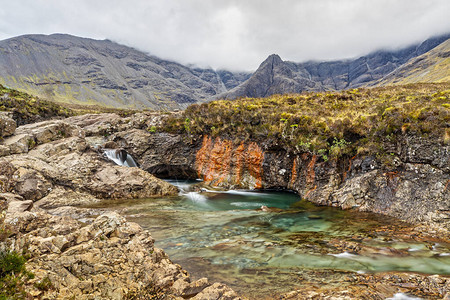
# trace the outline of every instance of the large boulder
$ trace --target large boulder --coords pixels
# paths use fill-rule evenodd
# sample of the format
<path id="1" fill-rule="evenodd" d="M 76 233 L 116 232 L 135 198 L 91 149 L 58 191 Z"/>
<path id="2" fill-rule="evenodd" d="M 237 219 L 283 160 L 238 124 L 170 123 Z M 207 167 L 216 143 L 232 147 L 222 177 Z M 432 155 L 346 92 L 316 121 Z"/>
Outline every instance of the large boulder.
<path id="1" fill-rule="evenodd" d="M 52 120 L 50 121 L 46 121 L 24 125 L 17 128 L 16 135 L 23 134 L 27 134 L 33 136 L 36 145 L 42 144 L 61 139 L 69 137 L 78 137 L 83 138 L 85 135 L 84 131 L 79 127 L 68 122 L 60 120 Z"/>
<path id="2" fill-rule="evenodd" d="M 102 153 L 92 148 L 86 140 L 84 129 L 76 125 L 75 118 L 73 124 L 66 121 L 57 120 L 25 125 L 18 128 L 15 134 L 3 141 L 3 146 L 7 148 L 6 155 L 0 158 L 0 192 L 12 192 L 21 196 L 26 200 L 38 201 L 45 197 L 37 206 L 52 208 L 67 205 L 82 205 L 96 202 L 101 198 L 146 198 L 155 196 L 176 195 L 178 192 L 177 188 L 139 168 L 130 168 L 116 165 L 104 157 Z M 95 115 L 78 121 L 85 127 L 89 125 L 92 117 L 96 124 L 106 120 Z M 113 115 L 107 115 L 109 121 L 114 122 Z M 15 152 L 19 155 L 11 155 Z"/>
<path id="3" fill-rule="evenodd" d="M 87 136 L 91 136 L 95 135 L 100 136 L 109 135 L 114 132 L 118 131 L 122 124 L 126 123 L 119 115 L 112 113 L 106 114 L 87 114 L 73 117 L 66 119 L 66 122 L 77 126 L 82 127 Z"/>
<path id="4" fill-rule="evenodd" d="M 0 138 L 9 136 L 13 134 L 15 134 L 14 133 L 16 129 L 16 123 L 8 114 L 4 112 L 0 112 Z"/>
<path id="5" fill-rule="evenodd" d="M 14 190 L 21 196 L 26 199 L 35 201 L 40 199 L 47 195 L 52 188 L 52 184 L 41 174 L 35 170 L 23 168 L 18 168 L 12 177 L 17 180 L 15 180 L 15 185 Z"/>

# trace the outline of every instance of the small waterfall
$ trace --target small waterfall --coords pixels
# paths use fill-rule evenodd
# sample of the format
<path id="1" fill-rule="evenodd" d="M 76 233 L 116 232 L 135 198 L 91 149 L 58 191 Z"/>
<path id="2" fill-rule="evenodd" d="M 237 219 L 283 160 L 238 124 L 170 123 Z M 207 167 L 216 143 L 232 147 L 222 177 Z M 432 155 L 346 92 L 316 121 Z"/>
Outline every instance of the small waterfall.
<path id="1" fill-rule="evenodd" d="M 109 159 L 113 161 L 118 165 L 132 167 L 137 167 L 137 165 L 132 156 L 122 149 L 106 149 L 104 152 L 105 156 Z"/>
<path id="2" fill-rule="evenodd" d="M 188 180 L 167 179 L 164 180 L 175 186 L 179 189 L 180 193 L 180 195 L 182 195 L 186 194 L 189 190 L 191 185 L 193 185 L 193 183 L 188 181 Z"/>

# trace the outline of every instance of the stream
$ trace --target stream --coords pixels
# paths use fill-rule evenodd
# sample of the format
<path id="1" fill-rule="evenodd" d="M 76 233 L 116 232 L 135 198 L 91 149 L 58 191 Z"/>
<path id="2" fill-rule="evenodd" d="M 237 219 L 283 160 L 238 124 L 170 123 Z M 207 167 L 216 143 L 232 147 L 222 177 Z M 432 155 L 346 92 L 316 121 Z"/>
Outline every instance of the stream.
<path id="1" fill-rule="evenodd" d="M 442 241 L 420 239 L 410 234 L 412 226 L 389 217 L 376 214 L 341 210 L 336 208 L 315 206 L 292 193 L 276 191 L 217 191 L 189 192 L 189 186 L 198 182 L 179 182 L 172 179 L 171 184 L 177 185 L 181 191 L 180 196 L 155 199 L 145 199 L 109 202 L 104 207 L 118 209 L 130 220 L 138 223 L 144 228 L 150 231 L 157 247 L 164 249 L 173 261 L 179 264 L 189 272 L 194 280 L 205 276 L 212 282 L 217 281 L 224 282 L 241 294 L 252 299 L 270 299 L 283 293 L 313 284 L 322 285 L 339 284 L 355 273 L 359 274 L 395 271 L 450 275 L 450 244 Z"/>

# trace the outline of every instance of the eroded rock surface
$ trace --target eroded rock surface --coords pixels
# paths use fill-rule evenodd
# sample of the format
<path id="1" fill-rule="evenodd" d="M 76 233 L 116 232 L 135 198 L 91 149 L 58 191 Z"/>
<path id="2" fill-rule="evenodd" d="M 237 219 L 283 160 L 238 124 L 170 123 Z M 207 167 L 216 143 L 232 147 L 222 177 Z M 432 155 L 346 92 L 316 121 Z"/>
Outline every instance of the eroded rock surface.
<path id="1" fill-rule="evenodd" d="M 161 250 L 155 249 L 150 235 L 135 224 L 127 222 L 117 215 L 107 214 L 94 220 L 88 211 L 68 206 L 88 205 L 108 198 L 142 198 L 177 194 L 177 189 L 153 176 L 185 178 L 203 178 L 207 184 L 224 187 L 289 189 L 318 204 L 387 214 L 420 225 L 424 231 L 447 235 L 450 228 L 449 169 L 449 146 L 434 140 L 406 135 L 398 143 L 383 145 L 392 153 L 393 159 L 389 167 L 377 157 L 359 156 L 325 161 L 313 154 L 284 148 L 275 141 L 237 141 L 221 137 L 197 137 L 156 132 L 150 132 L 146 129 L 160 124 L 165 116 L 149 113 L 141 113 L 124 119 L 114 114 L 87 115 L 56 121 L 47 121 L 19 127 L 11 135 L 0 142 L 0 207 L 8 212 L 7 222 L 15 229 L 9 239 L 10 247 L 21 251 L 28 244 L 33 258 L 27 263 L 36 276 L 36 282 L 48 276 L 55 288 L 48 291 L 48 298 L 86 297 L 91 294 L 103 298 L 120 299 L 128 293 L 163 292 L 175 297 L 202 299 L 236 299 L 236 295 L 230 288 L 221 284 L 211 284 L 205 279 L 191 281 L 185 271 L 173 264 Z M 319 292 L 309 289 L 286 294 L 286 299 L 313 299 L 333 295 L 346 299 L 374 295 L 358 294 L 349 287 L 348 291 L 339 290 Z M 121 147 L 134 156 L 141 168 L 120 167 L 102 157 L 100 149 Z M 437 277 L 436 282 L 429 277 L 403 278 L 401 282 L 404 286 L 420 287 L 420 279 L 425 283 L 422 288 L 444 296 L 449 281 Z M 371 276 L 354 275 L 361 285 L 376 285 L 382 278 L 377 275 Z M 386 288 L 392 286 L 396 275 L 387 274 Z M 45 293 L 29 286 L 33 294 L 45 297 Z"/>
<path id="2" fill-rule="evenodd" d="M 7 242 L 12 249 L 20 253 L 25 250 L 30 257 L 26 264 L 28 270 L 35 274 L 35 278 L 28 282 L 27 291 L 34 297 L 50 299 L 67 299 L 71 298 L 84 299 L 121 299 L 133 293 L 166 295 L 170 299 L 182 299 L 199 295 L 197 299 L 241 299 L 229 288 L 222 285 L 211 285 L 206 278 L 192 282 L 188 274 L 178 265 L 174 264 L 162 250 L 153 246 L 154 241 L 148 232 L 142 229 L 138 224 L 128 222 L 116 213 L 107 213 L 98 217 L 88 226 L 69 217 L 51 215 L 42 211 L 27 212 L 6 214 L 5 224 L 12 233 Z M 35 284 L 48 279 L 52 286 L 47 290 L 38 289 Z"/>
<path id="3" fill-rule="evenodd" d="M 79 204 L 87 204 L 87 200 L 95 202 L 95 198 L 144 198 L 156 196 L 173 195 L 177 194 L 177 189 L 169 184 L 138 168 L 130 168 L 118 166 L 102 157 L 101 153 L 96 151 L 86 142 L 84 130 L 71 122 L 59 121 L 47 121 L 23 126 L 17 129 L 15 135 L 5 140 L 2 144 L 10 147 L 10 155 L 0 158 L 0 169 L 4 170 L 0 175 L 1 184 L 0 188 L 1 192 L 14 192 L 27 200 L 38 201 L 47 196 L 46 203 L 48 208 L 50 201 L 55 205 L 67 205 L 48 198 L 59 199 L 64 203 L 64 198 L 58 197 L 65 193 L 80 193 Z M 25 136 L 28 142 L 22 143 L 20 140 L 16 140 L 18 136 Z M 75 197 L 71 196 L 70 205 L 76 205 Z M 108 114 L 107 118 L 114 120 Z"/>

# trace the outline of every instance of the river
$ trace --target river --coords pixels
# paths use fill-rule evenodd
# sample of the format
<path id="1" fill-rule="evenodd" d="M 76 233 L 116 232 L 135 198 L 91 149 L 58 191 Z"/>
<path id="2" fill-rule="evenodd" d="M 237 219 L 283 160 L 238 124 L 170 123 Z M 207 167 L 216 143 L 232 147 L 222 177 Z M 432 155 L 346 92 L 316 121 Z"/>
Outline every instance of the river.
<path id="1" fill-rule="evenodd" d="M 370 273 L 395 271 L 450 275 L 450 244 L 434 240 L 422 240 L 411 234 L 411 226 L 395 219 L 376 214 L 341 210 L 336 208 L 315 206 L 293 193 L 276 191 L 215 191 L 189 192 L 189 186 L 197 182 L 176 181 L 170 181 L 181 189 L 180 196 L 155 199 L 145 199 L 109 202 L 104 207 L 119 209 L 130 220 L 138 223 L 151 232 L 157 247 L 164 249 L 174 261 L 190 272 L 193 278 L 207 277 L 212 281 L 220 281 L 228 284 L 239 293 L 253 299 L 269 299 L 289 291 L 313 284 L 321 285 L 340 284 L 349 280 L 354 273 Z"/>

